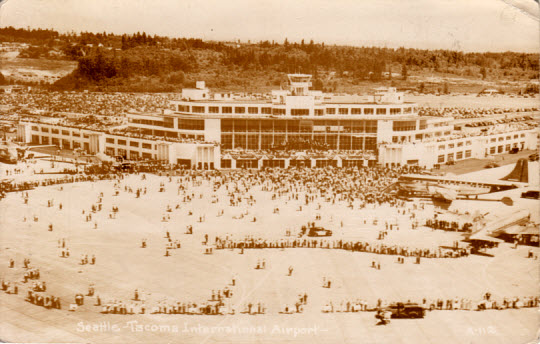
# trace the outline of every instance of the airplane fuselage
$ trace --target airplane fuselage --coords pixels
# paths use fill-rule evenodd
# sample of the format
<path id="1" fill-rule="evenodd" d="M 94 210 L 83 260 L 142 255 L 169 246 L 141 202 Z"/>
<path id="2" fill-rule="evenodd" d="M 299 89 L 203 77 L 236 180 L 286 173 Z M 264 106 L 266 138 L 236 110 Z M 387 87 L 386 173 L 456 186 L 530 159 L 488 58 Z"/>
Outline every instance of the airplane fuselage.
<path id="1" fill-rule="evenodd" d="M 514 184 L 503 182 L 475 182 L 441 177 L 417 175 L 404 175 L 398 181 L 399 185 L 399 189 L 409 194 L 425 196 L 433 196 L 448 199 L 454 199 L 458 197 L 468 197 L 516 188 Z"/>

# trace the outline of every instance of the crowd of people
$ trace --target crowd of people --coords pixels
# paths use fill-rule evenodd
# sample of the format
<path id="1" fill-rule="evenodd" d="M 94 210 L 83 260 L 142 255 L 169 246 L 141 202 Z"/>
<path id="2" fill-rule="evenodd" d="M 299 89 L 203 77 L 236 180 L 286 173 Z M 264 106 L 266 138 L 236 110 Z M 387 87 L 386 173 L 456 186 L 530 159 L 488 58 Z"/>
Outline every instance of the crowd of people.
<path id="1" fill-rule="evenodd" d="M 235 149 L 222 149 L 222 155 L 228 154 L 235 158 L 250 159 L 259 158 L 264 156 L 267 157 L 271 157 L 277 159 L 282 159 L 298 157 L 302 158 L 313 159 L 324 157 L 334 156 L 355 157 L 359 159 L 372 160 L 376 160 L 376 155 L 375 151 L 367 150 L 345 150 L 327 149 L 323 150 L 312 148 L 300 149 L 263 149 L 257 150 Z"/>
<path id="2" fill-rule="evenodd" d="M 427 299 L 425 298 L 414 303 L 426 310 L 432 311 L 441 310 L 464 310 L 468 311 L 499 310 L 525 308 L 534 308 L 540 306 L 540 297 L 536 296 L 512 297 L 504 297 L 494 300 L 488 291 L 481 299 L 473 300 L 469 298 L 461 298 L 457 297 L 449 299 L 445 298 Z M 323 307 L 321 311 L 324 313 L 374 311 L 387 308 L 391 305 L 397 304 L 399 302 L 390 302 L 380 299 L 371 303 L 362 299 L 349 299 L 351 300 L 333 301 L 328 301 Z M 406 302 L 411 304 L 411 299 Z M 403 303 L 403 300 L 398 301 Z"/>
<path id="3" fill-rule="evenodd" d="M 303 239 L 299 238 L 291 239 L 278 239 L 272 240 L 259 238 L 255 239 L 250 237 L 240 240 L 235 240 L 216 237 L 216 249 L 248 249 L 285 248 L 309 248 L 340 249 L 355 252 L 364 252 L 389 255 L 396 255 L 406 257 L 445 258 L 454 258 L 466 256 L 470 253 L 466 248 L 460 248 L 453 250 L 444 250 L 439 247 L 428 249 L 413 248 L 403 245 L 390 245 L 379 243 L 371 243 L 364 241 L 351 241 L 320 239 Z"/>
<path id="4" fill-rule="evenodd" d="M 2 279 L 0 283 L 1 290 L 9 294 L 18 294 L 18 284 L 17 282 L 7 281 L 4 279 Z"/>
<path id="5" fill-rule="evenodd" d="M 150 94 L 127 93 L 79 92 L 55 92 L 35 90 L 27 92 L 15 92 L 7 94 L 3 94 L 0 98 L 0 105 L 9 106 L 11 112 L 25 113 L 30 113 L 39 110 L 49 113 L 73 113 L 88 114 L 110 116 L 117 116 L 130 111 L 147 112 L 156 112 L 169 107 L 170 102 L 177 95 L 171 94 Z"/>
<path id="6" fill-rule="evenodd" d="M 55 309 L 62 309 L 61 305 L 61 301 L 59 297 L 48 295 L 36 293 L 36 292 L 29 289 L 25 300 L 35 305 L 44 307 L 48 309 L 54 308 Z"/>
<path id="7" fill-rule="evenodd" d="M 457 119 L 472 118 L 479 118 L 502 114 L 517 113 L 528 113 L 540 110 L 539 108 L 481 108 L 449 107 L 433 108 L 435 107 L 419 107 L 418 114 L 424 116 L 449 117 L 453 117 Z"/>
<path id="8" fill-rule="evenodd" d="M 329 167 L 316 169 L 303 168 L 227 171 L 176 170 L 176 177 L 162 178 L 159 184 L 144 183 L 147 175 L 140 173 L 140 182 L 133 178 L 126 181 L 126 174 L 119 173 L 104 175 L 79 175 L 31 182 L 9 183 L 10 187 L 7 191 L 22 191 L 21 196 L 28 205 L 29 190 L 35 187 L 67 183 L 113 179 L 111 191 L 114 197 L 123 192 L 145 202 L 154 192 L 166 192 L 167 188 L 177 189 L 178 203 L 164 206 L 163 222 L 167 222 L 174 211 L 187 208 L 179 202 L 190 203 L 205 196 L 193 190 L 205 181 L 215 192 L 206 196 L 219 206 L 246 207 L 242 214 L 253 222 L 257 221 L 255 216 L 250 216 L 249 208 L 258 204 L 254 192 L 263 191 L 270 195 L 273 200 L 294 201 L 300 213 L 309 205 L 316 206 L 318 212 L 326 212 L 328 205 L 338 203 L 356 209 L 385 205 L 401 216 L 415 219 L 417 206 L 408 207 L 405 201 L 383 191 L 395 182 L 400 175 L 409 171 L 405 167 L 387 168 L 380 167 L 346 168 L 339 169 Z M 304 248 L 336 249 L 398 256 L 398 264 L 405 264 L 405 256 L 419 265 L 422 258 L 464 257 L 470 253 L 468 249 L 457 244 L 447 250 L 440 247 L 417 248 L 409 244 L 391 244 L 384 241 L 389 231 L 400 231 L 400 226 L 387 220 L 382 227 L 377 241 L 305 237 L 314 224 L 309 222 L 303 231 L 287 230 L 287 235 L 272 239 L 250 236 L 238 239 L 224 235 L 216 235 L 213 245 L 216 249 L 225 249 Z M 212 291 L 211 298 L 204 301 L 177 301 L 161 300 L 156 303 L 141 299 L 138 291 L 128 302 L 115 299 L 102 303 L 99 295 L 94 295 L 93 286 L 87 297 L 94 297 L 102 313 L 113 314 L 235 314 L 237 305 L 229 302 L 235 293 L 236 278 L 226 287 Z M 481 303 L 459 299 L 457 303 L 453 300 L 423 300 L 422 306 L 428 309 L 491 309 L 533 307 L 538 306 L 538 297 L 514 298 L 495 302 L 488 297 Z M 35 283 L 29 288 L 27 301 L 49 308 L 60 308 L 60 299 L 42 294 L 47 287 L 44 281 L 39 281 L 39 270 L 34 270 L 25 259 L 24 267 L 28 276 L 25 280 L 35 279 Z M 330 302 L 324 307 L 323 312 L 355 312 L 373 310 L 381 307 L 382 303 L 363 300 L 352 300 L 334 304 Z M 87 222 L 95 220 L 91 216 L 105 209 L 104 196 L 102 191 L 88 208 L 79 209 Z M 302 313 L 307 303 L 307 294 L 301 294 L 296 301 L 284 305 L 279 312 L 283 314 Z M 261 301 L 243 303 L 238 308 L 240 313 L 253 314 L 265 314 L 268 307 Z M 181 248 L 180 240 L 174 237 L 167 231 L 165 237 L 165 248 L 167 257 L 170 250 Z M 77 252 L 80 256 L 79 265 L 96 264 L 96 256 L 83 252 Z M 456 228 L 456 223 L 428 219 L 427 223 L 433 227 Z M 59 238 L 58 245 L 64 258 L 70 257 L 65 238 Z M 254 266 L 255 270 L 265 270 L 269 263 L 262 257 Z M 52 198 L 47 200 L 48 207 L 62 211 L 62 206 Z M 84 296 L 79 292 L 75 297 L 77 307 L 84 305 Z M 334 286 L 331 279 L 325 277 L 322 287 L 330 289 Z M 121 210 L 113 203 L 109 218 Z M 371 267 L 381 271 L 380 262 L 373 261 Z M 205 235 L 203 246 L 210 246 L 209 236 Z M 206 220 L 206 214 L 197 215 L 201 224 Z M 148 239 L 142 238 L 141 247 L 146 248 Z M 292 276 L 294 269 L 292 265 L 288 268 L 288 276 Z M 310 213 L 319 221 L 322 215 Z M 274 213 L 279 215 L 279 207 L 274 207 Z M 193 227 L 188 227 L 188 234 L 193 234 Z M 224 210 L 220 209 L 217 216 L 224 215 Z M 363 219 L 365 224 L 375 220 Z M 49 229 L 53 230 L 55 224 L 51 223 Z M 191 209 L 187 216 L 194 215 Z M 222 191 L 218 198 L 217 191 Z"/>
<path id="9" fill-rule="evenodd" d="M 0 98 L 0 105 L 9 106 L 11 111 L 20 112 L 30 112 L 40 110 L 49 113 L 75 113 L 114 116 L 131 111 L 146 112 L 156 112 L 170 107 L 170 101 L 179 96 L 175 94 L 155 93 L 124 93 L 116 92 L 112 93 L 102 92 L 56 92 L 37 90 L 4 94 Z M 538 111 L 538 108 L 488 108 L 444 107 L 440 108 L 428 107 L 420 107 L 418 112 L 422 115 L 437 116 L 452 116 L 458 118 L 475 118 L 508 113 Z"/>
<path id="10" fill-rule="evenodd" d="M 248 194 L 251 189 L 260 186 L 262 190 L 272 192 L 276 198 L 285 195 L 297 200 L 301 193 L 305 194 L 305 203 L 309 204 L 319 197 L 328 202 L 360 200 L 368 204 L 379 203 L 397 204 L 398 200 L 392 195 L 381 191 L 394 183 L 402 172 L 403 168 L 366 167 L 360 169 L 352 168 L 334 168 L 328 167 L 316 169 L 293 168 L 289 169 L 271 169 L 253 172 L 239 171 L 233 171 L 219 175 L 215 180 L 215 189 L 225 184 L 232 199 L 237 199 L 243 195 Z"/>
<path id="11" fill-rule="evenodd" d="M 433 219 L 427 219 L 425 225 L 426 226 L 434 229 L 443 230 L 464 231 L 464 232 L 472 230 L 473 224 L 469 222 L 467 222 L 460 226 L 460 225 L 461 224 L 456 221 L 439 220 L 435 218 Z"/>
<path id="12" fill-rule="evenodd" d="M 29 258 L 23 258 L 21 269 L 18 269 L 13 258 L 9 258 L 9 268 L 22 272 L 22 282 L 26 287 L 27 293 L 25 300 L 35 305 L 44 307 L 48 309 L 54 308 L 57 309 L 61 309 L 61 302 L 59 297 L 45 294 L 47 287 L 46 281 L 40 279 L 41 277 L 39 268 L 33 267 Z M 0 283 L 1 290 L 9 294 L 19 294 L 19 285 L 18 281 L 7 281 L 3 277 Z"/>
<path id="13" fill-rule="evenodd" d="M 9 192 L 18 192 L 23 191 L 22 196 L 28 198 L 28 191 L 40 186 L 48 186 L 71 183 L 90 181 L 94 182 L 94 181 L 111 179 L 115 177 L 114 173 L 108 175 L 81 175 L 65 176 L 57 178 L 50 178 L 38 180 L 28 181 L 6 181 L 0 182 L 0 195 L 4 195 Z"/>
<path id="14" fill-rule="evenodd" d="M 213 290 L 210 299 L 202 302 L 186 301 L 172 301 L 167 299 L 159 300 L 157 303 L 150 305 L 146 301 L 145 293 L 141 292 L 137 289 L 134 291 L 134 295 L 132 299 L 126 302 L 121 300 L 112 300 L 102 304 L 98 295 L 96 305 L 101 307 L 101 313 L 106 314 L 143 314 L 147 312 L 151 314 L 181 314 L 214 315 L 235 314 L 235 308 L 225 302 L 233 296 L 233 289 L 236 285 L 236 279 L 234 276 L 230 284 L 221 289 Z M 248 308 L 250 314 L 263 314 L 265 309 L 263 304 L 259 302 L 256 307 L 252 308 L 254 304 L 250 303 Z"/>

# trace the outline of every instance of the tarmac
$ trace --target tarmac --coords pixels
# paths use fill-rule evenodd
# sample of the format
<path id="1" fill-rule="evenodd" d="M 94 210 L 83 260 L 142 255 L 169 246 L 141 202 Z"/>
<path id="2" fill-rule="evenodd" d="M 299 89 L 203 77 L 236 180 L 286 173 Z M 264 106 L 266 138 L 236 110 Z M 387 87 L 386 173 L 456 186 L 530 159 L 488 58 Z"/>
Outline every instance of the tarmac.
<path id="1" fill-rule="evenodd" d="M 31 342 L 184 342 L 222 343 L 226 342 L 417 343 L 524 343 L 535 338 L 539 319 L 537 308 L 496 311 L 429 311 L 424 319 L 396 319 L 386 326 L 377 326 L 373 312 L 323 314 L 320 309 L 329 301 L 338 304 L 343 301 L 362 299 L 371 302 L 379 298 L 389 301 L 463 297 L 479 300 L 488 290 L 495 298 L 538 295 L 539 276 L 538 260 L 525 258 L 530 247 L 519 246 L 516 250 L 506 243 L 491 251 L 493 258 L 475 255 L 452 259 L 423 259 L 421 264 L 413 264 L 414 257 L 405 258 L 405 264 L 395 264 L 396 257 L 369 253 L 319 249 L 283 249 L 246 250 L 242 256 L 238 250 L 217 250 L 211 255 L 204 255 L 203 234 L 242 237 L 246 234 L 270 239 L 283 237 L 286 229 L 297 230 L 320 213 L 323 219 L 316 224 L 334 231 L 334 238 L 376 241 L 378 232 L 384 228 L 383 221 L 399 224 L 400 230 L 391 231 L 385 241 L 389 244 L 406 244 L 412 247 L 448 246 L 463 237 L 457 232 L 434 231 L 428 228 L 410 229 L 410 219 L 388 206 L 362 210 L 347 208 L 345 204 L 323 204 L 323 210 L 316 210 L 316 202 L 298 211 L 301 201 L 272 200 L 269 193 L 258 191 L 253 193 L 257 202 L 243 219 L 232 218 L 246 211 L 245 207 L 229 207 L 226 192 L 216 193 L 220 201 L 212 204 L 213 187 L 206 184 L 189 188 L 196 194 L 193 202 L 185 203 L 177 195 L 177 183 L 168 184 L 167 177 L 149 176 L 143 183 L 140 176 L 127 176 L 117 197 L 113 195 L 113 181 L 88 182 L 41 187 L 29 192 L 29 204 L 25 205 L 20 194 L 10 193 L 0 204 L 0 274 L 8 280 L 20 280 L 22 275 L 21 262 L 26 256 L 41 272 L 41 279 L 47 281 L 47 294 L 61 297 L 64 306 L 62 310 L 48 310 L 24 301 L 25 289 L 21 282 L 19 295 L 0 294 L 1 319 L 0 339 L 4 341 Z M 237 307 L 237 314 L 221 316 L 159 315 L 155 314 L 133 315 L 99 314 L 100 307 L 94 306 L 95 298 L 87 297 L 84 305 L 73 313 L 65 310 L 77 292 L 85 293 L 91 282 L 103 301 L 115 299 L 129 300 L 136 288 L 144 293 L 149 303 L 167 299 L 199 302 L 209 299 L 211 291 L 228 285 L 233 275 L 237 275 L 237 285 L 229 302 Z M 278 314 L 284 304 L 293 304 L 299 293 L 308 293 L 309 301 L 302 314 Z M 263 302 L 268 309 L 265 315 L 248 315 L 239 313 L 248 302 Z M 167 230 L 182 243 L 182 248 L 171 251 L 171 257 L 164 257 Z M 94 213 L 92 221 L 86 223 L 82 208 L 88 213 L 99 196 L 103 192 L 103 211 Z M 138 198 L 122 190 L 124 185 L 147 188 L 149 193 Z M 72 256 L 67 259 L 59 257 L 58 241 L 65 237 Z M 80 254 L 97 255 L 96 265 L 79 265 Z M 255 271 L 254 266 L 261 258 L 266 260 L 268 269 Z M 322 277 L 332 278 L 332 289 L 321 288 Z M 430 217 L 435 209 L 427 202 L 421 216 Z M 114 220 L 107 217 L 113 205 L 121 209 Z M 15 258 L 16 269 L 8 269 L 8 258 Z M 148 238 L 148 248 L 139 248 L 142 237 Z M 381 270 L 371 269 L 373 259 L 381 263 Z M 194 235 L 184 234 L 188 224 L 194 227 Z M 158 192 L 161 181 L 165 182 L 166 192 Z M 293 276 L 287 276 L 287 268 L 293 265 Z M 273 214 L 272 208 L 280 207 L 280 214 Z M 55 224 L 52 233 L 47 230 L 49 223 Z M 55 206 L 47 208 L 47 201 L 52 199 Z M 163 223 L 163 215 L 170 215 L 171 219 Z M 168 204 L 174 209 L 169 214 L 165 210 Z M 33 215 L 39 216 L 38 222 L 31 221 Z M 223 208 L 224 216 L 216 216 Z M 197 222 L 204 214 L 205 222 Z M 539 248 L 532 248 L 538 257 Z"/>

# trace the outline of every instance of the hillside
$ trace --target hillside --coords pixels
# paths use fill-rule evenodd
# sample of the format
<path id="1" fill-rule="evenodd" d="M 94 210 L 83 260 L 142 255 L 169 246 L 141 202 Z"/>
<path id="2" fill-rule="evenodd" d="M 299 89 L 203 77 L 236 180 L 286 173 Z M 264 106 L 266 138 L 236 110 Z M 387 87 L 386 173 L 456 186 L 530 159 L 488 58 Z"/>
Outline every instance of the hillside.
<path id="1" fill-rule="evenodd" d="M 282 43 L 263 41 L 257 43 L 227 42 L 208 42 L 197 39 L 160 37 L 141 34 L 122 36 L 104 33 L 86 33 L 63 35 L 51 30 L 32 30 L 1 28 L 0 38 L 3 42 L 26 43 L 26 47 L 19 49 L 19 59 L 55 60 L 75 61 L 77 65 L 73 72 L 56 82 L 53 87 L 58 90 L 86 89 L 116 91 L 176 91 L 184 87 L 192 86 L 196 80 L 205 80 L 209 87 L 250 92 L 260 92 L 277 87 L 283 83 L 287 73 L 296 72 L 313 74 L 313 88 L 336 92 L 362 92 L 367 89 L 383 85 L 419 91 L 423 93 L 478 92 L 483 89 L 495 87 L 510 93 L 533 92 L 538 88 L 525 86 L 533 79 L 538 79 L 538 65 L 539 55 L 512 52 L 498 53 L 468 53 L 444 50 L 395 49 L 372 47 L 333 46 L 312 42 L 290 42 L 286 40 Z"/>

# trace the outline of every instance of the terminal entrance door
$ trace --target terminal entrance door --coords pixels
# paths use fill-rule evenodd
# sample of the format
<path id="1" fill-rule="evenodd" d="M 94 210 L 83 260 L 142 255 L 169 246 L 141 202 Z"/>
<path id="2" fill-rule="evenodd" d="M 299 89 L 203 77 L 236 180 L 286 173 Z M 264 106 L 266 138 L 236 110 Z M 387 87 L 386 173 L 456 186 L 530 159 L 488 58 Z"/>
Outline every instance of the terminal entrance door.
<path id="1" fill-rule="evenodd" d="M 306 167 L 311 167 L 311 160 L 305 160 L 302 159 L 298 160 L 291 160 L 290 162 L 290 166 L 293 167 L 305 168 Z"/>
<path id="2" fill-rule="evenodd" d="M 282 159 L 264 159 L 263 162 L 262 167 L 265 168 L 284 168 L 285 164 L 285 161 Z"/>
<path id="3" fill-rule="evenodd" d="M 240 160 L 237 160 L 236 162 L 236 166 L 237 168 L 246 169 L 254 169 L 258 168 L 258 160 L 254 159 L 244 159 Z"/>
<path id="4" fill-rule="evenodd" d="M 328 166 L 337 167 L 337 160 L 317 160 L 316 163 L 316 167 L 326 167 Z"/>
<path id="5" fill-rule="evenodd" d="M 191 160 L 189 159 L 177 159 L 177 163 L 179 166 L 180 167 L 186 169 L 190 169 L 191 167 Z"/>

